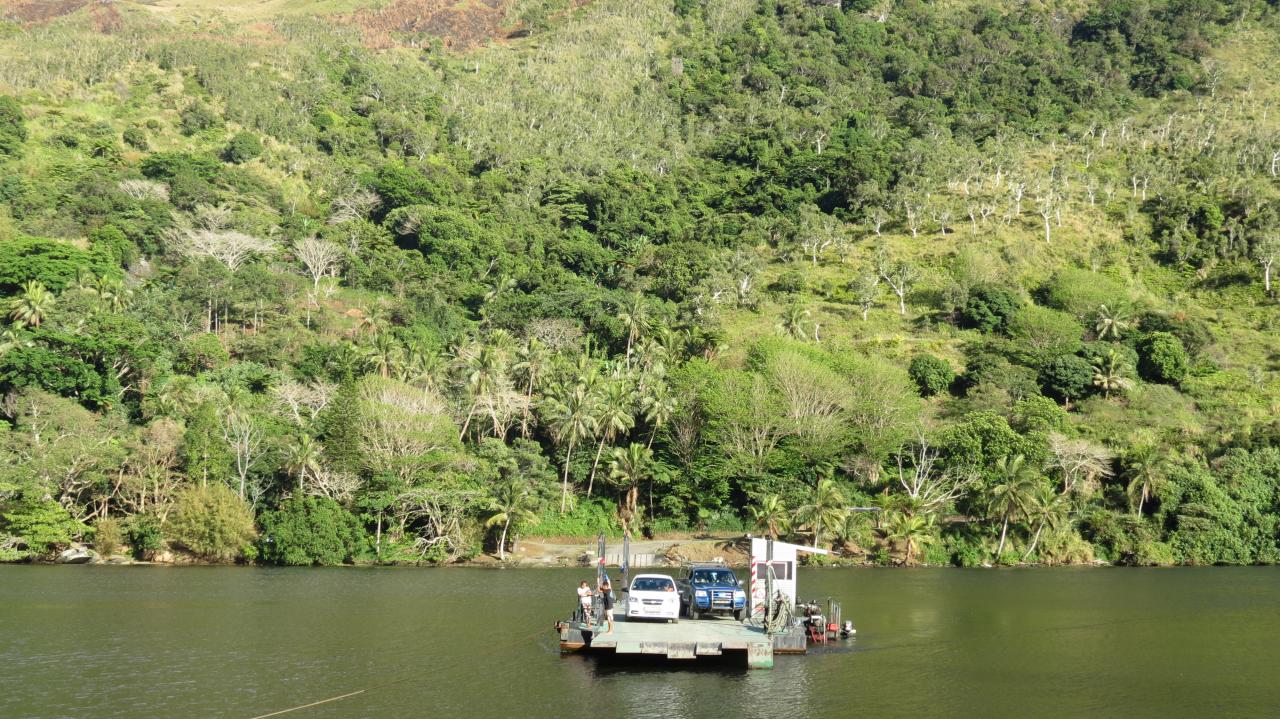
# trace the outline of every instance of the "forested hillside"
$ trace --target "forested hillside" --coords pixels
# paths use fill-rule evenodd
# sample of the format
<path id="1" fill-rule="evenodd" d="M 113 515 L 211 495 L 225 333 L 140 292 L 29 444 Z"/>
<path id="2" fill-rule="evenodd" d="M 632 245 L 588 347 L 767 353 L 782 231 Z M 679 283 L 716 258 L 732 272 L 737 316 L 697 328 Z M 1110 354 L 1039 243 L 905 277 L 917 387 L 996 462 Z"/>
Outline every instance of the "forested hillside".
<path id="1" fill-rule="evenodd" d="M 477 21 L 423 20 L 405 2 L 374 10 L 352 3 L 246 5 L 26 3 L 0 4 L 0 163 L 0 456 L 0 560 L 41 559 L 76 539 L 148 557 L 167 548 L 213 561 L 307 563 L 447 561 L 507 553 L 521 536 L 737 529 L 796 537 L 875 563 L 1273 563 L 1280 559 L 1280 313 L 1273 283 L 1280 248 L 1280 22 L 1274 0 L 937 1 L 599 0 L 593 3 L 490 3 Z"/>

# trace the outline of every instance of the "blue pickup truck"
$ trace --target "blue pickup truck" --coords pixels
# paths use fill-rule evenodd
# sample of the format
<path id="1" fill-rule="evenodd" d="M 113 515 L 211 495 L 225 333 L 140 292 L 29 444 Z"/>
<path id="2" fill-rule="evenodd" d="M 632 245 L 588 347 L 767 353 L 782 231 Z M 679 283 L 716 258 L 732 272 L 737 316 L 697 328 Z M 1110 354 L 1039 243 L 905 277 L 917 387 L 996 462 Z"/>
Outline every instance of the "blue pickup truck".
<path id="1" fill-rule="evenodd" d="M 732 614 L 739 622 L 746 616 L 747 606 L 746 594 L 732 569 L 721 565 L 695 565 L 684 568 L 677 579 L 682 611 L 688 618 L 696 619 L 705 614 Z"/>

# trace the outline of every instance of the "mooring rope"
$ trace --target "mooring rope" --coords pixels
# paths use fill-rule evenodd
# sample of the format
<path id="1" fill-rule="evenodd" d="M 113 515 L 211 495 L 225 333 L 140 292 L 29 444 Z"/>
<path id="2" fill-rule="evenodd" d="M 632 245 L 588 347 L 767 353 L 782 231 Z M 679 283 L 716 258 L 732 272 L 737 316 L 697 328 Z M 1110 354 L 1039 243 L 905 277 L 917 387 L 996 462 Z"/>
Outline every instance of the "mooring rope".
<path id="1" fill-rule="evenodd" d="M 356 691 L 291 708 L 260 715 L 251 719 L 266 719 L 269 717 L 273 717 L 299 710 L 316 706 L 330 702 L 351 697 L 360 694 L 364 693 L 369 690 L 367 688 Z"/>
<path id="2" fill-rule="evenodd" d="M 418 676 L 418 672 L 406 673 L 392 680 L 383 683 L 323 699 L 255 716 L 249 719 L 266 719 L 337 701 L 358 695 L 371 692 L 405 682 Z M 489 651 L 480 653 L 479 656 L 483 657 L 507 648 L 521 642 L 529 641 L 547 630 L 539 630 L 535 632 L 507 643 L 490 647 Z"/>

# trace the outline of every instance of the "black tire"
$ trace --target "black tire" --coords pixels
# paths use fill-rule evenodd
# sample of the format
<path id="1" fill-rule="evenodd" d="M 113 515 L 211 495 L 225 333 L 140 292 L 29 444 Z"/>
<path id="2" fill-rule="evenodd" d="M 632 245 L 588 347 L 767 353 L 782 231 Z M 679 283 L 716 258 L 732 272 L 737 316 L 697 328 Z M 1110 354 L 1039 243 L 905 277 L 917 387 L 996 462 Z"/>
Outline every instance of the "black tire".
<path id="1" fill-rule="evenodd" d="M 734 610 L 734 619 L 741 623 L 744 619 L 745 613 L 745 609 Z"/>

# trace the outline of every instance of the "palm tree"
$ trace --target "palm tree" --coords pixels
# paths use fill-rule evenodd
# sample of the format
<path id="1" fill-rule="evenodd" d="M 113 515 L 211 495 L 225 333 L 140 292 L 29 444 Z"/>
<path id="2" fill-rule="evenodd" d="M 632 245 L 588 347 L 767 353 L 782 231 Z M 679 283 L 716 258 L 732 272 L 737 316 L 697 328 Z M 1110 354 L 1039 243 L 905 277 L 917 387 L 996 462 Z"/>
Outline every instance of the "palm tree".
<path id="1" fill-rule="evenodd" d="M 371 335 L 376 335 L 380 333 L 389 325 L 391 320 L 389 308 L 382 301 L 363 309 L 357 327 L 357 332 L 366 332 Z"/>
<path id="2" fill-rule="evenodd" d="M 1126 492 L 1136 516 L 1140 516 L 1146 502 L 1158 494 L 1158 489 L 1162 483 L 1165 464 L 1165 459 L 1153 445 L 1143 445 L 1133 449 L 1126 458 L 1127 473 L 1130 479 Z"/>
<path id="3" fill-rule="evenodd" d="M 502 528 L 498 545 L 500 560 L 505 561 L 505 554 L 509 530 L 513 527 L 517 528 L 522 525 L 535 526 L 540 521 L 536 509 L 536 499 L 528 483 L 518 476 L 511 476 L 499 486 L 490 508 L 494 512 L 486 519 L 485 526 L 492 527 L 501 524 Z"/>
<path id="4" fill-rule="evenodd" d="M 1112 391 L 1124 391 L 1131 386 L 1131 381 L 1122 376 L 1123 365 L 1114 350 L 1110 350 L 1105 357 L 1099 358 L 1092 367 L 1093 373 L 1093 385 L 1102 389 L 1104 393 L 1104 398 L 1108 398 Z"/>
<path id="5" fill-rule="evenodd" d="M 300 493 L 305 493 L 305 483 L 309 475 L 314 477 L 320 468 L 323 447 L 309 435 L 303 433 L 286 455 L 285 466 L 286 471 L 297 479 Z"/>
<path id="6" fill-rule="evenodd" d="M 488 325 L 490 321 L 488 309 L 491 304 L 503 295 L 516 288 L 518 284 L 516 280 L 509 277 L 504 276 L 495 278 L 491 284 L 487 287 L 482 298 L 482 303 L 479 311 L 482 325 Z"/>
<path id="7" fill-rule="evenodd" d="M 543 404 L 542 413 L 556 444 L 567 448 L 563 468 L 561 514 L 566 511 L 568 495 L 568 476 L 574 447 L 582 439 L 593 434 L 595 421 L 591 411 L 593 396 L 583 384 L 579 382 L 560 387 L 558 392 L 547 398 Z"/>
<path id="8" fill-rule="evenodd" d="M 127 308 L 130 303 L 133 292 L 123 280 L 103 277 L 97 279 L 89 289 L 97 299 L 99 308 L 113 312 L 119 312 Z"/>
<path id="9" fill-rule="evenodd" d="M 991 488 L 988 504 L 992 513 L 1002 524 L 1000 539 L 996 554 L 997 562 L 1002 554 L 1006 540 L 1009 524 L 1019 518 L 1027 517 L 1036 491 L 1039 484 L 1039 478 L 1033 468 L 1026 464 L 1024 455 L 1002 457 L 996 465 L 1001 476 Z"/>
<path id="10" fill-rule="evenodd" d="M 608 382 L 604 387 L 594 407 L 596 431 L 600 439 L 593 463 L 589 479 L 587 497 L 591 496 L 595 476 L 603 449 L 607 442 L 612 442 L 616 436 L 631 429 L 635 423 L 633 412 L 634 394 L 629 385 L 629 381 L 623 376 Z"/>
<path id="11" fill-rule="evenodd" d="M 776 540 L 781 532 L 786 532 L 790 524 L 790 515 L 779 495 L 768 495 L 763 497 L 757 505 L 748 508 L 755 522 L 755 527 L 767 532 L 770 539 Z"/>
<path id="12" fill-rule="evenodd" d="M 638 499 L 639 486 L 646 480 L 650 478 L 652 473 L 651 469 L 653 454 L 650 449 L 637 443 L 631 443 L 625 448 L 614 448 L 610 467 L 610 476 L 623 492 L 623 509 L 619 512 L 624 532 L 629 531 L 629 523 L 635 516 Z"/>
<path id="13" fill-rule="evenodd" d="M 402 360 L 397 365 L 396 377 L 401 381 L 422 388 L 433 388 L 437 386 L 442 365 L 442 361 L 439 355 L 415 342 L 411 342 L 404 348 Z"/>
<path id="14" fill-rule="evenodd" d="M 374 336 L 372 341 L 364 350 L 365 354 L 373 368 L 384 378 L 389 378 L 402 364 L 402 351 L 399 345 L 393 337 L 386 333 L 381 333 Z"/>
<path id="15" fill-rule="evenodd" d="M 1049 485 L 1041 485 L 1033 495 L 1028 514 L 1029 518 L 1037 521 L 1037 528 L 1034 534 L 1033 539 L 1022 559 L 1024 564 L 1034 552 L 1045 527 L 1056 528 L 1067 515 L 1068 500 L 1065 495 L 1057 494 Z"/>
<path id="16" fill-rule="evenodd" d="M 796 521 L 812 530 L 814 546 L 821 547 L 823 527 L 831 528 L 840 525 L 844 520 L 846 513 L 844 497 L 835 481 L 829 478 L 819 479 L 811 501 L 797 509 Z"/>
<path id="17" fill-rule="evenodd" d="M 892 514 L 886 523 L 885 534 L 890 541 L 901 543 L 904 550 L 903 562 L 907 567 L 912 565 L 918 552 L 927 545 L 937 540 L 933 532 L 936 525 L 933 515 L 910 514 L 905 512 L 897 512 Z"/>
<path id="18" fill-rule="evenodd" d="M 638 292 L 633 292 L 619 308 L 618 318 L 627 329 L 626 358 L 627 366 L 630 366 L 633 345 L 650 328 L 650 316 L 649 307 L 643 295 Z"/>
<path id="19" fill-rule="evenodd" d="M 1095 330 L 1099 339 L 1108 339 L 1119 340 L 1123 334 L 1134 326 L 1130 311 L 1126 307 L 1120 306 L 1110 308 L 1105 304 L 1101 304 L 1096 313 L 1096 319 Z"/>
<path id="20" fill-rule="evenodd" d="M 460 350 L 460 363 L 463 369 L 465 387 L 472 399 L 462 427 L 459 439 L 464 438 L 478 407 L 483 399 L 497 388 L 505 373 L 505 357 L 494 344 L 477 342 Z"/>
<path id="21" fill-rule="evenodd" d="M 39 281 L 31 280 L 24 285 L 21 294 L 11 300 L 9 316 L 13 321 L 22 326 L 39 328 L 46 319 L 56 303 L 56 297 Z"/>
<path id="22" fill-rule="evenodd" d="M 0 332 L 0 356 L 2 356 L 11 350 L 21 346 L 33 346 L 33 342 L 22 338 L 10 328 L 8 328 Z"/>
<path id="23" fill-rule="evenodd" d="M 525 379 L 525 390 L 526 404 L 522 413 L 521 424 L 521 433 L 524 438 L 529 436 L 529 421 L 533 395 L 535 389 L 545 372 L 551 364 L 552 354 L 544 344 L 535 337 L 530 337 L 524 345 L 517 351 L 516 360 L 513 370 L 523 375 Z"/>
<path id="24" fill-rule="evenodd" d="M 189 411 L 197 402 L 195 387 L 195 379 L 185 375 L 174 375 L 153 386 L 144 405 L 147 415 L 151 417 L 159 416 L 176 417 Z"/>
<path id="25" fill-rule="evenodd" d="M 641 400 L 641 406 L 644 418 L 650 428 L 649 436 L 645 446 L 652 447 L 657 431 L 667 423 L 679 408 L 675 397 L 671 394 L 669 386 L 664 380 L 648 385 L 648 392 Z"/>
<path id="26" fill-rule="evenodd" d="M 879 512 L 848 511 L 843 522 L 834 529 L 834 539 L 846 548 L 852 545 L 860 548 L 868 546 L 875 531 L 873 527 L 873 515 L 879 515 Z"/>
<path id="27" fill-rule="evenodd" d="M 780 316 L 780 321 L 777 327 L 784 335 L 796 340 L 808 340 L 808 335 L 804 328 L 804 320 L 812 314 L 809 310 L 798 305 L 791 305 L 784 310 Z"/>

